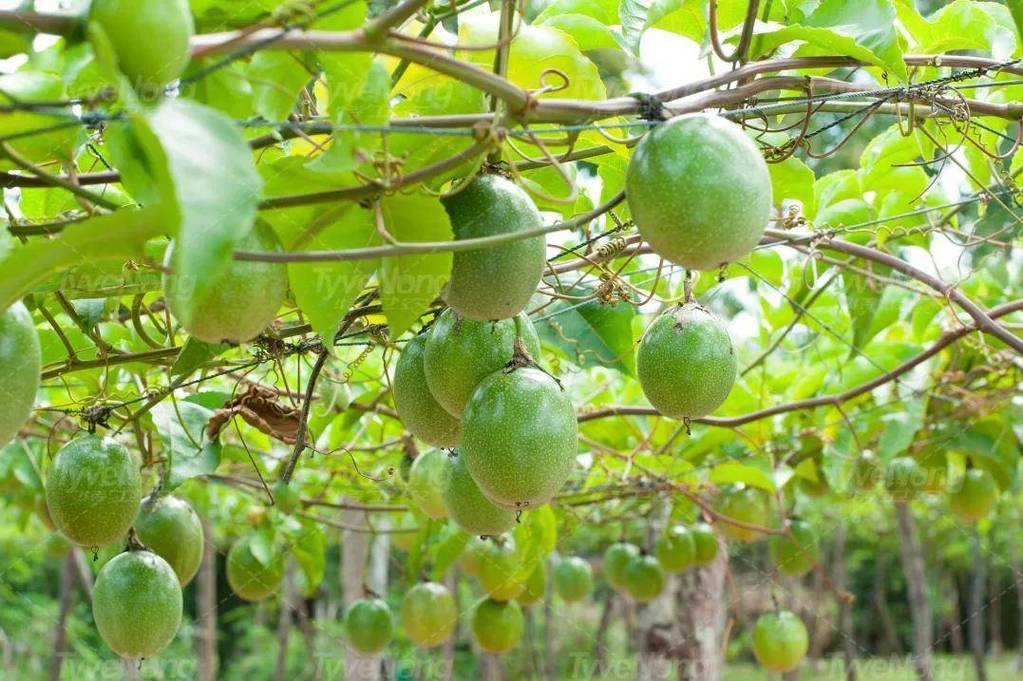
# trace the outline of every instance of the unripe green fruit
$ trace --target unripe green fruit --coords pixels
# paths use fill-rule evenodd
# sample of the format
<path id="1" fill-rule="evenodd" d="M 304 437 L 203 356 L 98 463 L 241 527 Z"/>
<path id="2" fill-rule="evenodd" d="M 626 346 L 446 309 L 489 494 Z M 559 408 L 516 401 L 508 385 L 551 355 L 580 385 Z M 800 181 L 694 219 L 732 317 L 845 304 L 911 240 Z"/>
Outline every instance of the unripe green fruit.
<path id="1" fill-rule="evenodd" d="M 290 484 L 286 483 L 282 480 L 278 480 L 272 487 L 272 497 L 274 501 L 274 506 L 280 511 L 287 514 L 294 513 L 302 508 L 301 498 L 299 494 Z"/>
<path id="2" fill-rule="evenodd" d="M 514 647 L 521 640 L 524 628 L 524 621 L 521 609 L 518 604 L 512 601 L 505 602 L 489 599 L 480 603 L 473 612 L 472 625 L 473 633 L 481 649 L 493 653 L 503 653 Z"/>
<path id="3" fill-rule="evenodd" d="M 424 355 L 428 334 L 421 334 L 414 337 L 406 344 L 399 357 L 395 370 L 392 385 L 395 408 L 403 424 L 409 432 L 431 445 L 437 447 L 453 447 L 458 445 L 460 425 L 459 420 L 446 411 L 434 397 L 427 384 L 424 366 Z"/>
<path id="4" fill-rule="evenodd" d="M 677 307 L 656 319 L 647 330 L 640 344 L 637 357 L 637 373 L 644 393 L 652 405 L 664 415 L 676 418 L 699 418 L 711 413 L 721 405 L 728 396 L 736 377 L 736 357 L 728 334 L 722 323 L 704 308 L 696 304 L 685 304 Z"/>
<path id="5" fill-rule="evenodd" d="M 474 576 L 478 575 L 480 564 L 487 547 L 485 542 L 477 537 L 472 537 L 465 546 L 459 558 L 459 567 L 463 573 L 470 576 Z"/>
<path id="6" fill-rule="evenodd" d="M 109 647 L 116 653 L 125 658 L 149 657 L 158 653 L 172 641 L 180 625 L 182 613 L 182 595 L 180 583 L 172 567 L 155 553 L 140 550 L 121 553 L 106 564 L 96 578 L 92 596 L 92 611 L 98 632 Z"/>
<path id="7" fill-rule="evenodd" d="M 433 581 L 416 585 L 408 591 L 403 600 L 401 608 L 402 624 L 410 639 L 417 645 L 424 648 L 430 648 L 443 644 L 451 635 L 457 622 L 457 610 L 453 597 L 446 587 Z"/>
<path id="8" fill-rule="evenodd" d="M 499 543 L 490 541 L 481 555 L 477 577 L 483 590 L 494 600 L 505 601 L 517 598 L 525 590 L 525 585 L 516 578 L 519 566 L 519 559 L 512 543 L 508 542 Z"/>
<path id="9" fill-rule="evenodd" d="M 658 597 L 664 589 L 666 578 L 665 573 L 659 562 L 651 555 L 640 555 L 631 559 L 625 567 L 624 576 L 625 590 L 638 602 L 648 602 Z"/>
<path id="10" fill-rule="evenodd" d="M 181 75 L 190 60 L 189 42 L 194 32 L 194 24 L 187 0 L 147 0 L 144 11 L 135 0 L 92 0 L 89 19 L 103 28 L 116 54 L 120 70 L 129 78 L 136 89 L 161 88 Z"/>
<path id="11" fill-rule="evenodd" d="M 752 525 L 765 526 L 769 525 L 770 513 L 768 499 L 763 491 L 749 487 L 733 491 L 726 497 L 721 512 L 726 517 Z M 720 529 L 728 538 L 744 542 L 752 542 L 759 538 L 763 533 L 758 530 L 741 527 L 722 520 L 719 525 Z"/>
<path id="12" fill-rule="evenodd" d="M 973 468 L 965 471 L 960 487 L 950 495 L 951 508 L 963 521 L 974 522 L 979 520 L 988 514 L 994 506 L 997 498 L 997 488 L 993 477 L 987 470 Z"/>
<path id="13" fill-rule="evenodd" d="M 758 620 L 755 626 L 753 637 L 753 651 L 759 663 L 767 670 L 778 673 L 786 673 L 797 668 L 808 651 L 808 634 L 805 626 L 798 616 L 788 610 L 762 615 Z"/>
<path id="14" fill-rule="evenodd" d="M 515 599 L 520 605 L 527 606 L 537 602 L 544 597 L 546 589 L 546 568 L 543 562 L 539 562 L 536 567 L 524 583 L 524 590 Z"/>
<path id="15" fill-rule="evenodd" d="M 453 254 L 451 277 L 444 292 L 444 300 L 460 315 L 471 320 L 486 321 L 512 317 L 521 312 L 536 290 L 545 266 L 545 239 L 542 235 L 478 250 L 458 252 Z M 498 175 L 478 176 L 443 202 L 448 213 L 456 240 L 485 237 L 534 229 L 542 226 L 542 218 L 529 196 L 512 182 Z"/>
<path id="16" fill-rule="evenodd" d="M 85 435 L 68 442 L 56 454 L 48 472 L 46 484 L 46 500 L 52 519 L 62 533 L 78 545 L 85 547 L 100 547 L 123 538 L 137 515 L 141 498 L 141 479 L 137 463 L 127 448 L 113 440 L 92 435 Z"/>
<path id="17" fill-rule="evenodd" d="M 707 270 L 744 257 L 758 244 L 767 226 L 772 207 L 772 188 L 768 168 L 757 146 L 733 123 L 712 114 L 691 114 L 676 117 L 647 133 L 634 150 L 627 169 L 625 185 L 629 208 L 640 233 L 657 254 L 688 269 Z"/>
<path id="18" fill-rule="evenodd" d="M 276 552 L 271 555 L 267 564 L 262 563 L 252 551 L 251 538 L 243 538 L 232 546 L 228 554 L 226 570 L 227 581 L 233 592 L 242 599 L 254 602 L 264 600 L 274 593 L 280 585 L 284 576 L 284 562 L 282 556 Z"/>
<path id="19" fill-rule="evenodd" d="M 593 585 L 591 568 L 588 562 L 578 557 L 570 557 L 559 562 L 555 567 L 553 572 L 554 586 L 557 593 L 566 603 L 573 603 L 581 600 L 591 593 Z"/>
<path id="20" fill-rule="evenodd" d="M 479 383 L 489 375 L 504 368 L 512 358 L 517 333 L 515 319 L 506 319 L 495 322 L 478 322 L 460 317 L 450 309 L 444 311 L 437 319 L 430 330 L 424 353 L 424 369 L 430 392 L 441 406 L 456 418 L 461 418 L 463 410 Z M 522 329 L 524 347 L 534 358 L 540 355 L 540 342 L 533 325 L 523 313 L 517 317 Z"/>
<path id="21" fill-rule="evenodd" d="M 625 570 L 629 562 L 640 555 L 640 549 L 633 544 L 624 542 L 617 542 L 608 547 L 604 554 L 603 561 L 603 573 L 608 584 L 617 589 L 625 589 Z"/>
<path id="22" fill-rule="evenodd" d="M 31 315 L 21 302 L 17 302 L 0 314 L 0 399 L 4 405 L 0 412 L 0 447 L 4 446 L 14 438 L 20 428 L 30 417 L 40 380 L 41 352 L 37 333 Z"/>
<path id="23" fill-rule="evenodd" d="M 241 262 L 232 260 L 224 271 L 218 274 L 202 297 L 195 296 L 195 281 L 182 280 L 177 274 L 164 274 L 162 282 L 168 309 L 190 335 L 209 343 L 231 342 L 241 343 L 252 339 L 269 326 L 285 299 L 288 288 L 287 269 L 280 263 L 258 262 Z M 238 250 L 279 252 L 283 249 L 273 230 L 263 222 L 257 221 L 252 230 L 235 245 Z M 164 266 L 173 268 L 174 243 L 166 251 Z"/>
<path id="24" fill-rule="evenodd" d="M 691 529 L 695 547 L 694 561 L 694 565 L 702 567 L 708 566 L 713 562 L 717 555 L 718 551 L 718 542 L 717 537 L 710 526 L 704 523 L 699 523 Z"/>
<path id="25" fill-rule="evenodd" d="M 516 520 L 516 512 L 496 505 L 484 496 L 470 474 L 464 458 L 460 453 L 447 456 L 443 485 L 443 500 L 450 516 L 464 531 L 474 535 L 498 535 L 514 527 Z"/>
<path id="26" fill-rule="evenodd" d="M 447 465 L 445 452 L 434 449 L 420 454 L 415 458 L 410 470 L 408 489 L 410 495 L 417 506 L 424 514 L 434 519 L 442 519 L 448 517 L 448 510 L 445 504 L 443 490 L 445 471 Z"/>
<path id="27" fill-rule="evenodd" d="M 805 575 L 819 560 L 819 542 L 815 532 L 806 523 L 799 521 L 793 521 L 788 525 L 792 536 L 776 535 L 771 538 L 770 551 L 772 561 L 779 572 L 789 575 L 798 576 Z"/>
<path id="28" fill-rule="evenodd" d="M 914 458 L 906 456 L 893 458 L 888 464 L 885 470 L 885 489 L 896 501 L 908 501 L 915 497 L 924 485 L 926 474 Z"/>
<path id="29" fill-rule="evenodd" d="M 350 645 L 356 650 L 364 654 L 370 655 L 378 653 L 388 646 L 393 636 L 393 621 L 389 608 L 383 600 L 376 598 L 364 598 L 353 603 L 346 613 L 345 626 Z"/>
<path id="30" fill-rule="evenodd" d="M 863 491 L 867 491 L 872 490 L 881 477 L 881 470 L 877 459 L 871 451 L 865 450 L 855 461 L 853 469 L 853 483 L 856 490 Z"/>
<path id="31" fill-rule="evenodd" d="M 817 479 L 813 480 L 809 478 L 800 476 L 797 481 L 800 491 L 807 496 L 815 499 L 822 498 L 827 495 L 831 488 L 822 470 L 818 467 L 817 472 Z"/>
<path id="32" fill-rule="evenodd" d="M 672 526 L 665 534 L 658 538 L 655 548 L 655 554 L 663 569 L 670 573 L 683 572 L 693 565 L 696 549 L 695 541 L 690 531 L 682 526 Z"/>
<path id="33" fill-rule="evenodd" d="M 916 456 L 924 477 L 919 490 L 921 492 L 938 494 L 946 490 L 948 478 L 948 461 L 946 453 L 936 447 L 929 447 Z"/>
<path id="34" fill-rule="evenodd" d="M 574 407 L 568 396 L 550 376 L 534 368 L 519 368 L 510 372 L 498 371 L 485 378 L 479 385 L 465 409 L 462 430 L 462 452 L 472 477 L 486 496 L 498 504 L 513 508 L 537 507 L 547 503 L 560 489 L 573 469 L 577 453 L 577 420 Z"/>
<path id="35" fill-rule="evenodd" d="M 150 551 L 154 552 L 168 562 L 174 570 L 182 586 L 187 585 L 198 571 L 204 551 L 204 535 L 201 521 L 190 505 L 182 499 L 172 496 L 166 496 L 158 499 L 154 505 L 148 509 L 144 501 L 134 524 L 139 539 Z"/>

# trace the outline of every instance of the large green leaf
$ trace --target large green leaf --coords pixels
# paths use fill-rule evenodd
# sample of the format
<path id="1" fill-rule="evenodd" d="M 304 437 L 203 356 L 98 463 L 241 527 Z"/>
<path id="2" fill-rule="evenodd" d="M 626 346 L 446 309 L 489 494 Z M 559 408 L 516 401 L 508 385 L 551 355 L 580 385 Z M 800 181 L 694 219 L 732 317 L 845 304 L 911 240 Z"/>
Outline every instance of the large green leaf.
<path id="1" fill-rule="evenodd" d="M 993 2 L 980 2 L 969 0 L 957 0 L 946 5 L 925 19 L 918 11 L 913 0 L 896 0 L 895 4 L 899 19 L 910 38 L 912 52 L 927 54 L 937 54 L 966 49 L 990 51 L 995 59 L 1005 59 L 1015 52 L 1017 43 L 1012 16 L 1004 5 Z"/>
<path id="2" fill-rule="evenodd" d="M 158 404 L 151 410 L 152 418 L 171 463 L 170 473 L 164 492 L 172 490 L 188 479 L 214 472 L 219 464 L 221 449 L 220 441 L 211 441 L 206 436 L 206 428 L 214 411 L 192 402 L 167 400 Z"/>
<path id="3" fill-rule="evenodd" d="M 814 172 L 801 160 L 793 155 L 781 162 L 768 164 L 772 187 L 773 200 L 775 204 L 780 206 L 786 200 L 794 200 L 801 203 L 803 215 L 808 219 L 813 219 L 816 211 L 814 186 L 815 180 Z"/>
<path id="4" fill-rule="evenodd" d="M 591 300 L 581 304 L 577 301 L 559 300 L 548 308 L 537 322 L 536 327 L 544 343 L 560 348 L 572 362 L 583 368 L 597 366 L 609 367 L 631 376 L 635 376 L 635 357 L 632 330 L 632 320 L 635 315 L 635 308 L 630 304 L 622 302 L 606 305 L 597 300 Z M 581 296 L 589 294 L 592 289 L 578 287 L 570 293 Z"/>
<path id="5" fill-rule="evenodd" d="M 643 33 L 649 28 L 656 27 L 671 31 L 697 42 L 702 42 L 706 26 L 702 4 L 699 0 L 621 0 L 619 11 L 623 42 L 628 49 L 638 56 L 640 41 Z"/>
<path id="6" fill-rule="evenodd" d="M 258 51 L 246 68 L 245 78 L 251 83 L 256 114 L 271 122 L 285 121 L 295 108 L 299 94 L 303 88 L 313 77 L 299 55 L 282 51 Z"/>
<path id="7" fill-rule="evenodd" d="M 1015 433 L 1009 420 L 1002 416 L 992 414 L 981 418 L 959 433 L 956 443 L 958 449 L 970 456 L 976 465 L 989 471 L 994 477 L 1000 488 L 1004 490 L 1012 487 L 1017 475 L 1020 456 L 1020 442 Z"/>
<path id="8" fill-rule="evenodd" d="M 336 128 L 332 136 L 333 141 L 329 149 L 310 163 L 310 168 L 321 172 L 338 173 L 348 172 L 371 160 L 381 143 L 381 133 L 352 129 L 351 126 L 386 126 L 389 118 L 390 76 L 386 69 L 378 62 L 369 62 L 368 72 L 361 76 L 364 83 L 360 94 L 335 112 L 334 124 Z M 339 106 L 332 96 L 332 106 Z"/>

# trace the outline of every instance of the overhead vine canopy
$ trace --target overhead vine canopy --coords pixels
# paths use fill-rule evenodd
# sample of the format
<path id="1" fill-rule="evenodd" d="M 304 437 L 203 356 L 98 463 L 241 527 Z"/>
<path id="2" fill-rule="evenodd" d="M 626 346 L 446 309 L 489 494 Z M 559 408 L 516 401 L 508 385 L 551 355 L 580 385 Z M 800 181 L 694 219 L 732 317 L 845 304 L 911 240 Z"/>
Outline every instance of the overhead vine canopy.
<path id="1" fill-rule="evenodd" d="M 1005 492 L 1016 485 L 1020 329 L 1019 190 L 1023 55 L 1014 2 L 620 0 L 528 2 L 256 2 L 159 2 L 124 16 L 97 4 L 92 11 L 0 10 L 0 176 L 6 207 L 0 239 L 0 310 L 25 310 L 38 337 L 39 380 L 30 417 L 13 425 L 0 464 L 5 500 L 27 514 L 39 503 L 58 449 L 90 432 L 111 439 L 139 458 L 141 496 L 181 495 L 212 519 L 221 546 L 252 537 L 295 551 L 310 590 L 324 577 L 324 531 L 346 527 L 339 510 L 363 509 L 371 532 L 402 532 L 415 538 L 405 572 L 443 577 L 469 538 L 405 485 L 406 467 L 433 446 L 464 446 L 469 476 L 509 515 L 518 543 L 521 582 L 554 546 L 555 526 L 564 538 L 584 524 L 663 517 L 708 521 L 727 533 L 791 534 L 785 518 L 823 494 L 843 495 L 867 463 L 953 450 L 952 470 L 981 469 Z M 676 346 L 644 360 L 642 339 L 662 313 L 671 314 L 668 335 L 690 324 L 715 324 L 717 359 Z M 445 377 L 431 373 L 433 337 L 473 326 L 483 337 Z M 732 486 L 767 493 L 772 509 L 763 519 L 730 513 L 719 492 Z M 501 381 L 526 383 L 546 396 L 506 413 Z M 687 164 L 720 135 L 736 154 Z M 756 229 L 736 253 L 721 250 L 745 219 Z M 495 366 L 479 349 L 500 332 L 508 344 Z M 2 367 L 35 367 L 28 341 Z M 694 407 L 701 380 L 723 389 L 721 397 Z M 426 406 L 402 402 L 400 390 L 430 394 L 438 399 Z M 419 381 L 399 376 L 401 361 L 418 362 Z M 459 289 L 460 266 L 477 278 Z M 489 402 L 475 390 L 493 383 Z"/>

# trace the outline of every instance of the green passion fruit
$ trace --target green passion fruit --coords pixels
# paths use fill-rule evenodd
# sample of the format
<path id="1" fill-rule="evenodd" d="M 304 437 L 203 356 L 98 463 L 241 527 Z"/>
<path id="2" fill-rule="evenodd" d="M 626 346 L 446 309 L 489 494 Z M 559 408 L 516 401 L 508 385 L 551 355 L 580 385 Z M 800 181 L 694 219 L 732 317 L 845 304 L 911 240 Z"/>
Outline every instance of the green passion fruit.
<path id="1" fill-rule="evenodd" d="M 790 535 L 776 535 L 771 538 L 770 547 L 770 553 L 773 563 L 780 573 L 797 576 L 805 575 L 819 560 L 819 542 L 815 532 L 806 523 L 797 520 L 789 523 Z"/>
<path id="2" fill-rule="evenodd" d="M 885 489 L 895 500 L 902 501 L 912 500 L 925 485 L 926 473 L 915 459 L 907 456 L 894 457 L 887 465 L 885 469 Z"/>
<path id="3" fill-rule="evenodd" d="M 264 600 L 274 593 L 280 585 L 284 576 L 284 559 L 279 553 L 273 552 L 268 556 L 257 556 L 258 549 L 254 550 L 253 537 L 239 539 L 230 549 L 227 559 L 226 574 L 228 583 L 233 592 L 244 600 L 254 602 Z"/>
<path id="4" fill-rule="evenodd" d="M 663 535 L 659 537 L 655 546 L 655 554 L 659 562 L 666 572 L 673 573 L 683 572 L 693 565 L 696 552 L 696 545 L 692 532 L 684 526 L 671 526 Z"/>
<path id="5" fill-rule="evenodd" d="M 663 591 L 666 580 L 665 572 L 656 558 L 650 555 L 638 555 L 629 560 L 625 568 L 624 575 L 624 583 L 625 589 L 632 598 L 638 602 L 648 602 L 658 597 Z"/>
<path id="6" fill-rule="evenodd" d="M 447 588 L 439 583 L 426 582 L 415 585 L 407 592 L 402 602 L 401 609 L 402 624 L 409 638 L 417 645 L 423 648 L 432 648 L 444 643 L 451 635 L 454 630 L 457 619 L 457 611 L 455 601 Z"/>
<path id="7" fill-rule="evenodd" d="M 808 651 L 808 633 L 801 619 L 793 613 L 788 611 L 764 614 L 758 620 L 755 626 L 753 636 L 753 651 L 758 662 L 767 670 L 778 673 L 786 673 L 796 669 Z"/>
<path id="8" fill-rule="evenodd" d="M 387 647 L 393 636 L 393 621 L 389 608 L 383 600 L 376 598 L 366 598 L 355 601 L 346 612 L 345 626 L 349 642 L 354 649 L 364 654 L 377 654 Z"/>
<path id="9" fill-rule="evenodd" d="M 517 332 L 517 322 L 522 330 L 522 342 L 529 354 L 535 357 L 540 353 L 540 341 L 532 324 L 523 313 L 512 319 L 506 319 L 494 322 L 480 322 L 462 318 L 448 308 L 439 316 L 430 330 L 424 352 L 424 370 L 430 391 L 439 404 L 453 416 L 460 418 L 467 402 L 480 382 L 489 375 L 503 368 L 512 359 Z"/>
<path id="10" fill-rule="evenodd" d="M 636 545 L 625 542 L 616 542 L 607 548 L 603 557 L 603 574 L 609 585 L 616 589 L 625 589 L 625 570 L 629 562 L 640 555 L 640 550 Z"/>
<path id="11" fill-rule="evenodd" d="M 174 569 L 182 586 L 186 585 L 195 575 L 201 563 L 204 547 L 204 531 L 199 517 L 188 503 L 178 497 L 166 496 L 160 498 L 150 506 L 144 501 L 134 524 L 139 540 L 151 551 L 159 555 Z"/>
<path id="12" fill-rule="evenodd" d="M 767 226 L 772 207 L 772 191 L 769 171 L 761 153 L 737 125 L 715 115 L 691 114 L 674 118 L 648 132 L 636 147 L 627 168 L 625 186 L 629 209 L 642 236 L 657 254 L 688 269 L 708 270 L 743 257 L 759 242 Z"/>
<path id="13" fill-rule="evenodd" d="M 869 450 L 864 450 L 862 454 L 854 461 L 852 472 L 854 489 L 860 491 L 868 491 L 874 488 L 877 483 L 881 478 L 881 469 L 877 457 Z"/>
<path id="14" fill-rule="evenodd" d="M 959 486 L 950 496 L 951 509 L 962 519 L 968 522 L 976 522 L 988 514 L 994 506 L 997 498 L 997 488 L 993 476 L 986 470 L 975 468 L 966 470 Z"/>
<path id="15" fill-rule="evenodd" d="M 40 380 L 41 351 L 37 333 L 30 313 L 21 302 L 16 302 L 0 315 L 0 398 L 3 402 L 3 408 L 0 412 L 0 447 L 4 446 L 14 438 L 20 428 L 30 417 Z"/>
<path id="16" fill-rule="evenodd" d="M 242 343 L 255 337 L 272 322 L 287 294 L 288 280 L 286 268 L 281 263 L 231 261 L 225 270 L 219 273 L 202 297 L 195 295 L 195 282 L 186 280 L 174 273 L 163 275 L 163 284 L 168 309 L 190 335 L 209 343 Z M 262 221 L 257 221 L 253 228 L 236 246 L 240 250 L 278 252 L 283 249 L 274 231 Z M 175 247 L 173 243 L 167 249 L 164 265 L 173 269 Z"/>
<path id="17" fill-rule="evenodd" d="M 547 503 L 563 485 L 573 468 L 577 452 L 577 420 L 573 404 L 557 382 L 543 371 L 531 368 L 519 368 L 509 372 L 498 371 L 483 379 L 472 396 L 463 413 L 462 451 L 472 477 L 486 496 L 500 505 L 512 508 L 536 507 Z"/>
<path id="18" fill-rule="evenodd" d="M 919 492 L 938 494 L 946 490 L 948 479 L 948 460 L 946 452 L 936 447 L 928 447 L 917 454 L 916 458 L 924 475 L 923 481 L 920 487 Z"/>
<path id="19" fill-rule="evenodd" d="M 420 439 L 435 447 L 453 447 L 458 445 L 460 425 L 459 420 L 446 411 L 434 397 L 427 384 L 424 366 L 424 355 L 428 334 L 421 334 L 412 338 L 403 349 L 396 365 L 392 385 L 394 404 L 399 417 L 407 430 Z"/>
<path id="20" fill-rule="evenodd" d="M 770 519 L 770 507 L 766 493 L 759 489 L 747 487 L 740 489 L 734 490 L 726 496 L 721 511 L 724 516 L 747 524 L 759 526 L 767 526 Z M 744 542 L 753 542 L 762 535 L 761 531 L 732 524 L 726 521 L 721 521 L 720 527 L 725 536 L 731 539 Z"/>
<path id="21" fill-rule="evenodd" d="M 85 547 L 97 547 L 107 545 L 124 537 L 138 514 L 142 491 L 138 464 L 127 448 L 112 439 L 91 435 L 85 435 L 70 441 L 58 451 L 48 471 L 46 485 L 46 501 L 53 521 L 63 534 L 78 545 Z"/>
<path id="22" fill-rule="evenodd" d="M 408 488 L 409 493 L 418 508 L 429 517 L 435 519 L 442 519 L 448 517 L 448 510 L 444 501 L 444 486 L 445 470 L 447 465 L 445 453 L 441 450 L 433 449 L 418 455 L 414 460 L 410 470 Z"/>
<path id="23" fill-rule="evenodd" d="M 190 60 L 190 40 L 195 29 L 188 0 L 148 0 L 142 12 L 137 0 L 93 0 L 88 19 L 102 27 L 116 55 L 120 70 L 129 78 L 136 89 L 142 91 L 161 88 L 181 75 Z"/>
<path id="24" fill-rule="evenodd" d="M 474 576 L 478 575 L 480 563 L 487 547 L 486 543 L 478 537 L 471 537 L 465 546 L 459 558 L 458 565 L 462 572 L 470 576 Z"/>
<path id="25" fill-rule="evenodd" d="M 479 321 L 510 318 L 521 312 L 537 288 L 545 265 L 546 244 L 543 235 L 478 250 L 457 252 L 453 255 L 451 276 L 443 295 L 446 302 L 462 317 Z M 480 175 L 443 201 L 450 218 L 455 240 L 486 237 L 525 231 L 541 227 L 543 223 L 539 212 L 527 194 L 513 183 L 498 174 Z"/>
<path id="26" fill-rule="evenodd" d="M 519 643 L 522 637 L 524 628 L 524 619 L 519 605 L 513 601 L 500 601 L 489 599 L 480 603 L 475 609 L 472 619 L 472 629 L 478 644 L 483 650 L 493 653 L 502 653 L 509 650 Z"/>
<path id="27" fill-rule="evenodd" d="M 706 309 L 696 304 L 691 303 L 679 306 L 656 319 L 643 336 L 637 355 L 637 373 L 644 393 L 652 405 L 662 414 L 676 418 L 699 418 L 711 413 L 721 405 L 727 397 L 735 380 L 737 362 L 730 338 L 723 324 Z"/>
<path id="28" fill-rule="evenodd" d="M 694 541 L 695 550 L 694 557 L 694 566 L 705 567 L 710 565 L 716 557 L 718 552 L 718 540 L 712 528 L 705 523 L 700 523 L 692 527 L 691 531 Z"/>
<path id="29" fill-rule="evenodd" d="M 539 562 L 536 567 L 524 583 L 524 590 L 514 600 L 524 606 L 532 605 L 543 598 L 545 593 L 547 581 L 546 568 L 543 562 Z"/>
<path id="30" fill-rule="evenodd" d="M 272 487 L 271 491 L 274 507 L 283 513 L 290 514 L 302 509 L 301 497 L 298 492 L 288 483 L 282 480 L 278 480 Z"/>
<path id="31" fill-rule="evenodd" d="M 174 570 L 164 559 L 152 552 L 141 550 L 122 553 L 107 562 L 97 576 L 92 593 L 92 611 L 98 632 L 109 647 L 120 656 L 133 659 L 155 655 L 168 645 L 175 636 L 181 621 L 183 607 L 181 586 Z"/>
<path id="32" fill-rule="evenodd" d="M 517 598 L 525 590 L 525 585 L 517 579 L 517 575 L 519 567 L 519 558 L 512 542 L 508 541 L 499 542 L 491 540 L 481 554 L 477 577 L 483 590 L 494 600 L 505 601 Z"/>
<path id="33" fill-rule="evenodd" d="M 587 561 L 579 557 L 570 557 L 558 562 L 553 571 L 553 581 L 556 593 L 567 603 L 575 603 L 585 598 L 592 590 L 593 584 L 591 567 Z"/>
<path id="34" fill-rule="evenodd" d="M 456 452 L 447 457 L 443 481 L 443 501 L 450 516 L 462 530 L 474 535 L 498 535 L 512 528 L 517 520 L 515 511 L 496 505 L 484 496 L 470 474 L 465 461 L 465 457 Z"/>

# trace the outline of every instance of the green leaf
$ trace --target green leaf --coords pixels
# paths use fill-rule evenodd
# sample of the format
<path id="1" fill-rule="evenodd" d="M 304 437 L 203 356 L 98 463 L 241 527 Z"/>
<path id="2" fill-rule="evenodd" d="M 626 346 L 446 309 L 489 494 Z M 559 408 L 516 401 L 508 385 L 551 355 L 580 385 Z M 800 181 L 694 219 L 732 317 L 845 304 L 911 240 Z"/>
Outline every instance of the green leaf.
<path id="1" fill-rule="evenodd" d="M 957 448 L 970 455 L 976 465 L 991 473 L 1002 490 L 1011 489 L 1016 478 L 1020 456 L 1020 443 L 1009 421 L 1001 415 L 987 415 L 971 424 L 959 434 L 956 440 Z"/>
<path id="2" fill-rule="evenodd" d="M 186 480 L 194 477 L 206 475 L 215 471 L 220 462 L 221 444 L 217 441 L 211 441 L 207 439 L 205 432 L 213 411 L 195 403 L 183 401 L 174 402 L 170 400 L 157 404 L 151 412 L 154 423 L 166 450 L 170 457 L 171 467 L 166 491 L 171 491 Z"/>
<path id="3" fill-rule="evenodd" d="M 533 572 L 541 561 L 554 550 L 557 540 L 556 520 L 550 506 L 544 506 L 529 513 L 526 522 L 520 522 L 513 530 L 515 541 L 516 552 L 519 559 L 519 566 L 511 581 L 524 582 Z"/>
<path id="4" fill-rule="evenodd" d="M 1005 6 L 994 2 L 979 2 L 968 0 L 957 0 L 946 5 L 925 19 L 918 11 L 913 0 L 896 0 L 896 9 L 900 22 L 910 37 L 912 52 L 927 54 L 939 54 L 968 49 L 990 51 L 993 57 L 999 60 L 1008 58 L 1015 51 L 1017 43 L 1012 16 Z"/>
<path id="5" fill-rule="evenodd" d="M 236 64 L 219 67 L 185 86 L 182 95 L 238 119 L 251 118 L 253 110 L 253 88 L 249 82 L 244 68 Z M 185 79 L 215 62 L 217 57 L 206 60 L 193 60 L 184 74 Z"/>
<path id="6" fill-rule="evenodd" d="M 780 206 L 784 200 L 792 200 L 799 201 L 802 206 L 802 214 L 808 219 L 813 219 L 816 211 L 814 186 L 815 180 L 814 172 L 801 160 L 793 155 L 779 163 L 768 163 L 774 204 Z"/>
<path id="7" fill-rule="evenodd" d="M 560 30 L 574 39 L 580 50 L 607 49 L 615 49 L 619 47 L 611 30 L 604 24 L 592 17 L 580 14 L 560 14 L 546 19 L 542 24 Z"/>
<path id="8" fill-rule="evenodd" d="M 698 0 L 621 0 L 619 11 L 623 42 L 632 53 L 638 56 L 641 37 L 648 28 L 656 26 L 676 33 L 697 42 L 702 42 L 706 25 L 703 8 Z"/>
<path id="9" fill-rule="evenodd" d="M 170 374 L 172 377 L 189 375 L 222 353 L 230 349 L 231 345 L 221 343 L 213 344 L 205 342 L 193 337 L 188 337 L 183 344 L 181 349 L 170 370 Z"/>
<path id="10" fill-rule="evenodd" d="M 390 337 L 395 340 L 408 329 L 430 305 L 440 292 L 450 275 L 452 253 L 439 253 L 384 258 L 379 274 L 381 303 L 388 323 Z M 385 229 L 399 242 L 449 241 L 454 237 L 448 215 L 438 198 L 421 195 L 403 196 L 399 194 L 384 198 L 380 203 Z"/>
<path id="11" fill-rule="evenodd" d="M 379 63 L 374 61 L 369 64 L 368 72 L 364 77 L 365 83 L 360 95 L 335 114 L 334 123 L 338 128 L 334 131 L 330 148 L 311 162 L 308 167 L 319 172 L 340 173 L 351 171 L 371 160 L 380 146 L 382 135 L 378 132 L 353 130 L 343 126 L 386 126 L 389 121 L 390 73 Z"/>
<path id="12" fill-rule="evenodd" d="M 412 584 L 417 582 L 426 559 L 426 549 L 430 538 L 439 525 L 438 521 L 417 513 L 416 517 L 419 522 L 419 530 L 414 538 L 406 560 L 405 571 L 406 584 Z"/>
<path id="13" fill-rule="evenodd" d="M 294 111 L 299 94 L 304 87 L 313 77 L 299 57 L 292 53 L 284 51 L 263 50 L 256 53 L 246 69 L 245 78 L 251 83 L 255 109 L 258 115 L 270 122 L 284 121 Z"/>
<path id="14" fill-rule="evenodd" d="M 630 304 L 622 302 L 607 306 L 596 300 L 591 300 L 581 304 L 577 301 L 560 300 L 550 306 L 544 314 L 536 323 L 536 328 L 544 343 L 560 348 L 575 364 L 583 368 L 598 366 L 613 368 L 629 376 L 635 376 L 635 359 L 632 328 L 632 321 L 635 316 L 635 308 Z M 577 286 L 570 294 L 583 296 L 588 295 L 592 289 Z"/>
<path id="15" fill-rule="evenodd" d="M 730 461 L 718 465 L 713 468 L 709 476 L 709 481 L 718 485 L 741 483 L 770 492 L 774 492 L 776 488 L 770 474 L 759 468 Z"/>
<path id="16" fill-rule="evenodd" d="M 878 452 L 881 459 L 886 461 L 899 456 L 908 449 L 923 424 L 925 412 L 925 399 L 912 399 L 904 402 L 904 407 L 902 411 L 885 414 L 882 419 L 885 424 L 878 446 Z"/>
<path id="17" fill-rule="evenodd" d="M 313 521 L 302 518 L 299 522 L 299 532 L 290 538 L 290 549 L 305 574 L 307 586 L 312 590 L 323 581 L 326 564 L 326 540 L 322 529 Z"/>
<path id="18" fill-rule="evenodd" d="M 430 579 L 439 583 L 450 568 L 459 557 L 470 539 L 469 535 L 462 531 L 455 529 L 431 549 L 433 564 Z"/>

